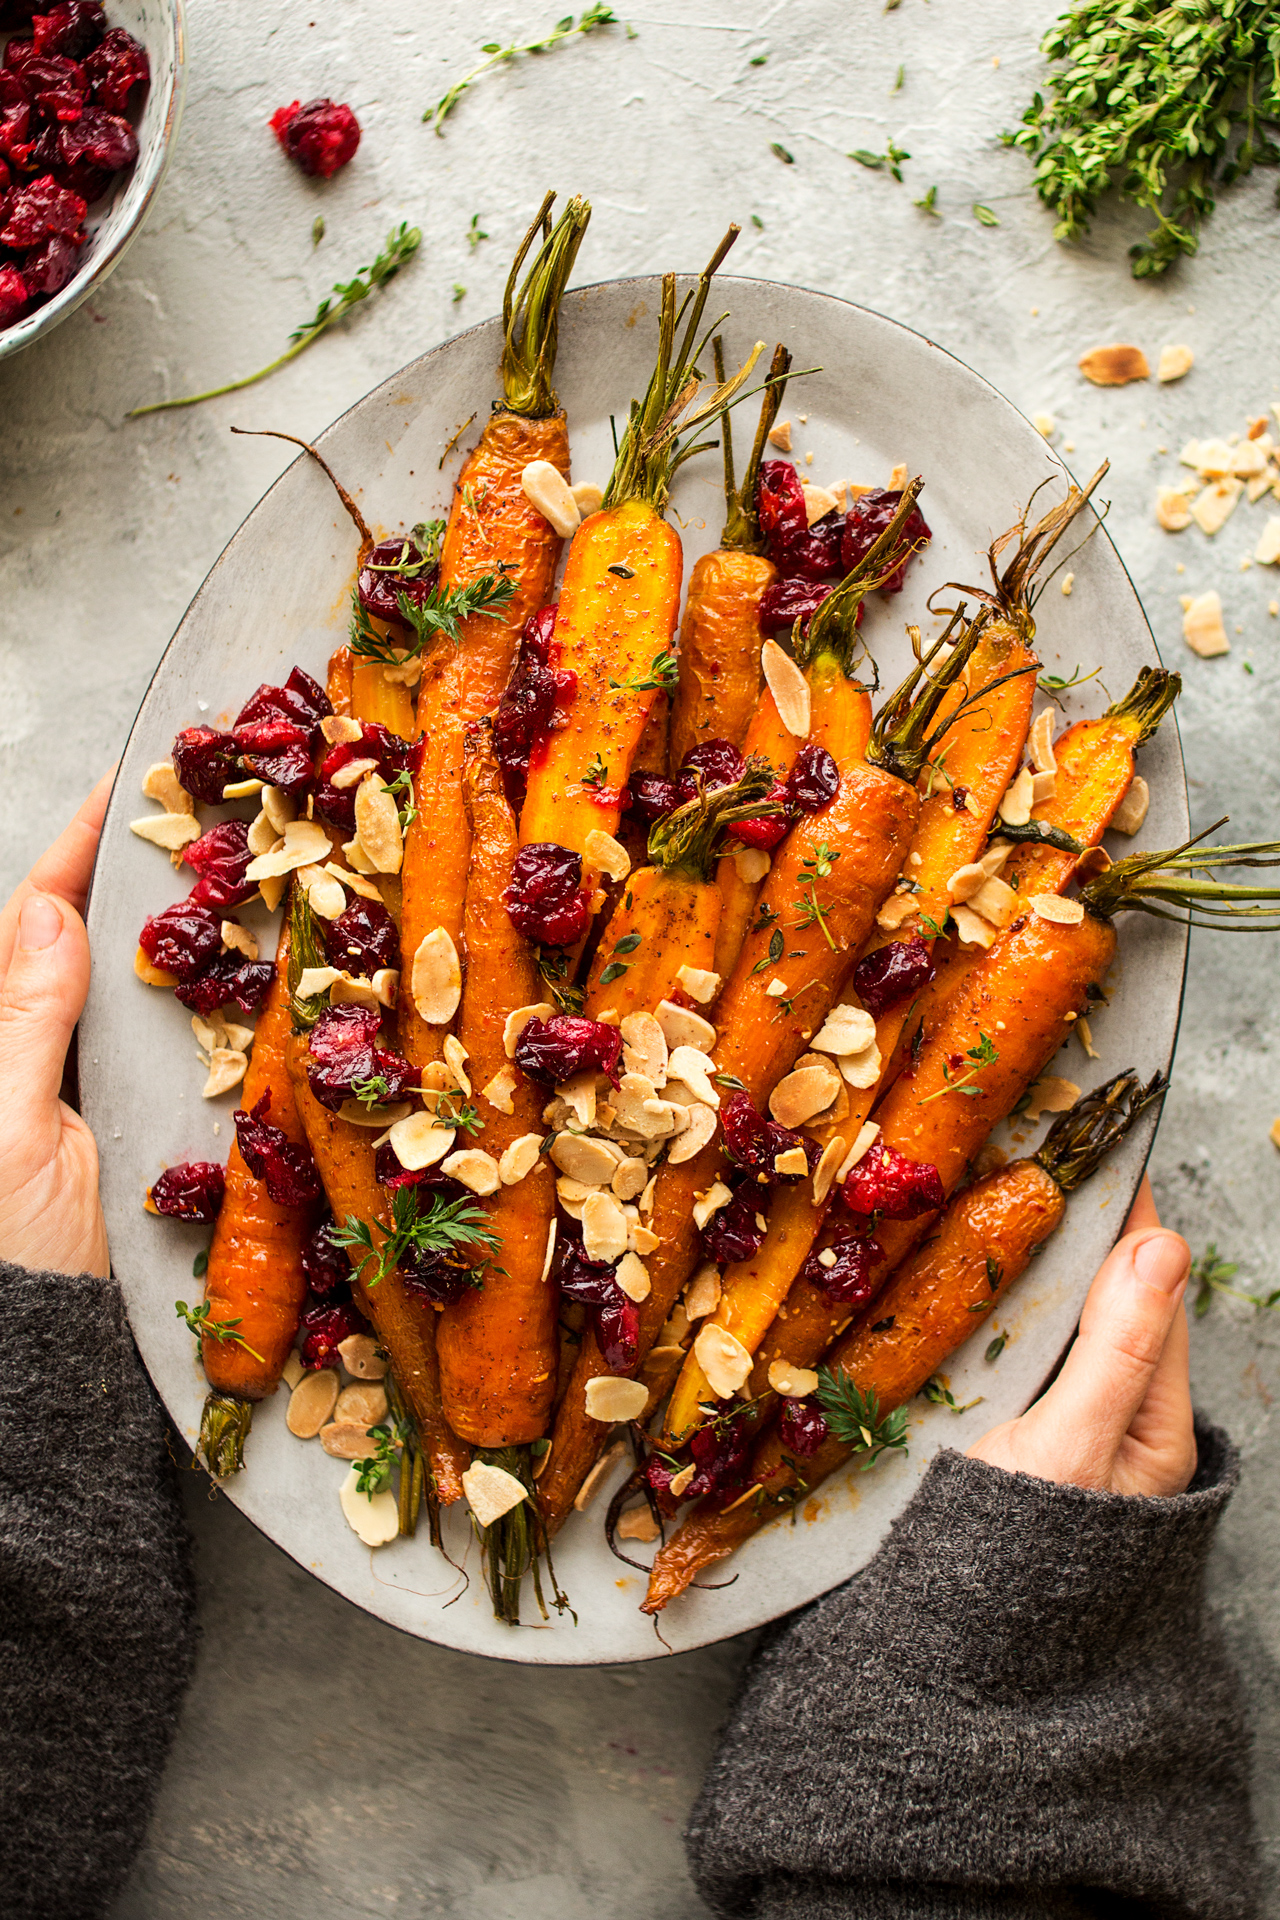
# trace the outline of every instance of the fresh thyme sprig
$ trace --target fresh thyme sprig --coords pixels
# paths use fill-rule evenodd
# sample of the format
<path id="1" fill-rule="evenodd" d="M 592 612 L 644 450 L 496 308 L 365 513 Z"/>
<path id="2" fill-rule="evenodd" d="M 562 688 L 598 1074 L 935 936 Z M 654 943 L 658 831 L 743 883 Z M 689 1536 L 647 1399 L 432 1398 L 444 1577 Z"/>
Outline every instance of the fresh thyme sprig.
<path id="1" fill-rule="evenodd" d="M 397 1463 L 405 1435 L 404 1423 L 383 1422 L 368 1429 L 369 1437 L 375 1439 L 376 1445 L 373 1455 L 351 1462 L 357 1472 L 357 1492 L 364 1493 L 371 1502 L 375 1494 L 389 1486 L 392 1469 Z"/>
<path id="2" fill-rule="evenodd" d="M 869 170 L 885 170 L 899 183 L 904 179 L 900 163 L 912 157 L 908 151 L 897 146 L 891 136 L 887 141 L 886 152 L 878 153 L 864 149 L 851 151 L 848 156 Z"/>
<path id="3" fill-rule="evenodd" d="M 399 800 L 403 798 L 404 804 L 397 806 L 398 818 L 402 834 L 406 832 L 413 820 L 417 818 L 419 810 L 416 806 L 412 775 L 406 770 L 402 770 L 385 786 L 387 791 Z"/>
<path id="4" fill-rule="evenodd" d="M 126 418 L 186 407 L 252 386 L 294 359 L 324 333 L 349 316 L 356 306 L 387 285 L 414 256 L 422 240 L 420 230 L 402 222 L 398 229 L 392 229 L 383 250 L 368 267 L 361 267 L 351 282 L 334 284 L 331 295 L 321 301 L 313 318 L 292 332 L 288 349 L 254 374 L 196 394 L 132 408 Z"/>
<path id="5" fill-rule="evenodd" d="M 826 908 L 819 900 L 817 894 L 817 882 L 830 876 L 834 862 L 840 858 L 839 852 L 832 850 L 823 842 L 813 856 L 802 862 L 802 885 L 807 885 L 809 891 L 792 904 L 801 916 L 793 925 L 796 930 L 806 929 L 816 922 L 832 952 L 837 948 L 826 919 Z"/>
<path id="6" fill-rule="evenodd" d="M 498 1249 L 498 1239 L 486 1225 L 487 1217 L 483 1209 L 470 1200 L 445 1201 L 433 1194 L 427 1212 L 422 1211 L 417 1188 L 409 1186 L 396 1189 L 391 1196 L 392 1224 L 390 1232 L 378 1227 L 383 1236 L 381 1246 L 376 1244 L 370 1224 L 349 1214 L 342 1227 L 332 1228 L 331 1239 L 350 1250 L 366 1249 L 355 1268 L 361 1276 L 371 1260 L 376 1264 L 372 1279 L 365 1283 L 372 1289 L 410 1252 L 439 1255 L 454 1260 L 472 1258 L 479 1267 Z"/>
<path id="7" fill-rule="evenodd" d="M 453 85 L 434 106 L 424 110 L 423 120 L 432 122 L 436 135 L 443 138 L 443 122 L 453 111 L 464 94 L 487 72 L 524 54 L 536 55 L 551 51 L 570 37 L 589 34 L 602 27 L 621 24 L 617 16 L 610 7 L 593 0 L 576 21 L 571 14 L 562 19 L 542 38 L 525 43 L 503 46 L 497 42 L 486 43 L 480 50 L 488 57 Z"/>
<path id="8" fill-rule="evenodd" d="M 899 1407 L 881 1418 L 878 1397 L 873 1390 L 860 1391 L 847 1371 L 819 1368 L 816 1396 L 823 1410 L 830 1432 L 841 1443 L 852 1447 L 856 1454 L 865 1455 L 862 1470 L 866 1471 L 883 1452 L 891 1450 L 907 1451 L 907 1413 L 905 1407 Z"/>
<path id="9" fill-rule="evenodd" d="M 621 680 L 609 679 L 610 690 L 629 690 L 634 692 L 657 691 L 673 691 L 679 683 L 679 669 L 677 657 L 667 650 L 662 650 L 654 656 L 646 674 L 640 669 L 635 669 Z"/>
<path id="10" fill-rule="evenodd" d="M 473 617 L 497 618 L 512 598 L 516 588 L 516 580 L 501 572 L 484 574 L 472 582 L 453 588 L 437 587 L 419 601 L 402 592 L 397 597 L 400 614 L 413 631 L 414 637 L 385 638 L 376 632 L 353 594 L 353 617 L 349 643 L 353 655 L 384 664 L 398 664 L 402 659 L 416 656 L 442 637 L 456 646 L 461 642 L 461 624 Z"/>
<path id="11" fill-rule="evenodd" d="M 1195 1318 L 1202 1318 L 1208 1312 L 1215 1294 L 1220 1294 L 1262 1310 L 1280 1310 L 1280 1287 L 1263 1296 L 1227 1284 L 1238 1273 L 1238 1263 L 1223 1261 L 1218 1257 L 1216 1243 L 1210 1243 L 1201 1258 L 1192 1265 L 1189 1283 L 1196 1289 L 1193 1307 Z"/>
<path id="12" fill-rule="evenodd" d="M 917 1103 L 925 1106 L 948 1093 L 958 1093 L 965 1097 L 976 1097 L 982 1090 L 975 1082 L 981 1068 L 995 1063 L 1000 1056 L 990 1036 L 980 1032 L 979 1043 L 966 1051 L 964 1058 L 972 1064 L 953 1079 L 950 1066 L 943 1065 L 944 1086 Z"/>
<path id="13" fill-rule="evenodd" d="M 180 1300 L 175 1302 L 176 1315 L 184 1320 L 197 1339 L 208 1337 L 221 1343 L 237 1345 L 263 1364 L 263 1356 L 250 1346 L 237 1330 L 242 1324 L 240 1317 L 219 1322 L 210 1318 L 211 1304 L 206 1300 L 194 1308 Z"/>
<path id="14" fill-rule="evenodd" d="M 480 1118 L 477 1107 L 470 1104 L 459 1104 L 452 1095 L 442 1093 L 437 1100 L 436 1118 L 448 1126 L 472 1135 L 485 1129 L 486 1122 Z"/>
<path id="15" fill-rule="evenodd" d="M 607 783 L 608 769 L 598 750 L 581 776 L 581 785 L 599 789 Z"/>
<path id="16" fill-rule="evenodd" d="M 394 560 L 383 562 L 367 560 L 363 563 L 364 570 L 410 580 L 415 580 L 438 564 L 446 524 L 443 519 L 417 523 L 401 544 L 399 553 Z"/>
<path id="17" fill-rule="evenodd" d="M 1200 0 L 1131 0 L 1119 9 L 1107 0 L 1083 0 L 1053 26 L 1041 44 L 1047 59 L 1067 63 L 1051 76 L 1047 99 L 1037 92 L 1019 130 L 1004 133 L 1004 144 L 1020 147 L 1035 160 L 1035 190 L 1058 217 L 1054 238 L 1073 241 L 1085 235 L 1100 198 L 1111 186 L 1155 216 L 1155 225 L 1130 251 L 1134 277 L 1155 276 L 1199 247 L 1199 229 L 1214 209 L 1216 189 L 1280 159 L 1280 150 L 1270 136 L 1280 119 L 1280 39 L 1273 0 L 1238 0 L 1216 7 Z"/>
<path id="18" fill-rule="evenodd" d="M 390 1090 L 388 1081 L 382 1075 L 374 1075 L 364 1080 L 352 1082 L 353 1095 L 367 1110 L 386 1101 Z"/>
<path id="19" fill-rule="evenodd" d="M 933 1404 L 946 1406 L 954 1413 L 959 1414 L 980 1403 L 984 1396 L 977 1396 L 967 1403 L 957 1403 L 951 1391 L 938 1377 L 935 1376 L 926 1382 L 921 1390 L 921 1396 Z"/>

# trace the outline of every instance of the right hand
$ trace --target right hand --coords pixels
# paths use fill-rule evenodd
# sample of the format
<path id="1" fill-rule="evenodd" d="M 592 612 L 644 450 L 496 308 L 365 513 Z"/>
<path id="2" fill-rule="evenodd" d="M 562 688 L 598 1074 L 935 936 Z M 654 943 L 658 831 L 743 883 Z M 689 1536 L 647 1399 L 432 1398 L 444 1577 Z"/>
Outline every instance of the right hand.
<path id="1" fill-rule="evenodd" d="M 87 995 L 90 973 L 89 944 L 82 917 L 103 818 L 115 769 L 100 781 L 61 836 L 43 856 L 0 913 L 0 1259 L 32 1270 L 105 1276 L 110 1272 L 106 1230 L 98 1193 L 98 1155 L 93 1135 L 79 1115 L 59 1098 L 68 1047 Z"/>
<path id="2" fill-rule="evenodd" d="M 1183 1301 L 1192 1258 L 1185 1239 L 1161 1226 L 1145 1175 L 1121 1239 L 1100 1268 L 1085 1302 L 1076 1338 L 1053 1385 L 1019 1418 L 992 1429 L 969 1449 L 970 1457 L 1047 1480 L 1129 1495 L 1166 1496 L 1184 1492 L 1198 1463 L 1189 1386 L 1189 1339 Z"/>

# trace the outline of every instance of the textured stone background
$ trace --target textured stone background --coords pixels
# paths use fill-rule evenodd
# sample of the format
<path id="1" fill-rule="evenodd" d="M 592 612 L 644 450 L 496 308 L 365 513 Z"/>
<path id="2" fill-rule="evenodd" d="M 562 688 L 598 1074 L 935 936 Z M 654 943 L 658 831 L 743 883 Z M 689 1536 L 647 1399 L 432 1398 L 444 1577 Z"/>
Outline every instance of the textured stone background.
<path id="1" fill-rule="evenodd" d="M 8 803 L 0 821 L 0 876 L 9 887 L 118 749 L 159 653 L 208 567 L 288 456 L 269 442 L 231 439 L 230 423 L 312 433 L 414 354 L 496 309 L 510 248 L 545 183 L 590 194 L 597 216 L 578 268 L 581 279 L 699 265 L 729 216 L 745 223 L 732 270 L 829 289 L 887 312 L 957 352 L 1029 412 L 1052 410 L 1080 475 L 1110 456 L 1111 528 L 1143 595 L 1162 650 L 1187 678 L 1180 716 L 1197 825 L 1230 811 L 1240 838 L 1276 830 L 1280 626 L 1265 610 L 1280 581 L 1240 569 L 1264 514 L 1243 506 L 1214 544 L 1154 527 L 1152 495 L 1188 435 L 1239 429 L 1280 394 L 1280 284 L 1273 174 L 1230 192 L 1197 259 L 1155 285 L 1132 282 L 1124 259 L 1133 219 L 1107 217 L 1087 246 L 1064 252 L 1029 189 L 1028 163 L 997 144 L 1040 80 L 1037 42 L 1058 0 L 910 0 L 884 14 L 879 0 L 644 0 L 630 41 L 619 29 L 497 74 L 466 99 L 441 142 L 418 119 L 486 41 L 546 29 L 561 0 L 232 8 L 192 0 L 187 112 L 175 163 L 147 230 L 107 288 L 44 343 L 0 365 L 0 747 Z M 631 1671 L 536 1672 L 417 1645 L 351 1610 L 262 1541 L 229 1507 L 191 1492 L 204 1598 L 202 1659 L 147 1850 L 116 1920 L 335 1912 L 480 1920 L 652 1920 L 699 1910 L 683 1871 L 679 1827 L 745 1649 L 740 1643 Z M 1270 1240 L 1280 1166 L 1266 1132 L 1279 1108 L 1274 947 L 1196 938 L 1178 1071 L 1152 1167 L 1162 1205 L 1198 1250 L 1213 1239 L 1255 1288 L 1275 1282 Z M 1280 1544 L 1277 1322 L 1220 1299 L 1193 1332 L 1197 1397 L 1244 1445 L 1248 1469 L 1217 1554 L 1214 1587 L 1247 1674 L 1259 1732 L 1259 1812 L 1274 1858 L 1280 1855 Z M 423 226 L 422 256 L 387 297 L 262 388 L 191 411 L 125 424 L 128 406 L 228 379 L 271 358 L 332 282 L 368 259 L 401 216 Z M 279 103 L 326 93 L 354 104 L 366 133 L 357 161 L 334 183 L 309 183 L 285 164 L 264 124 Z M 1179 387 L 1095 391 L 1074 370 L 1083 348 L 1111 339 L 1192 344 L 1198 365 Z M 1234 652 L 1202 663 L 1181 644 L 1177 593 L 1213 585 L 1222 591 Z M 891 135 L 912 154 L 901 186 L 845 157 Z M 911 205 L 936 182 L 941 221 Z M 1081 639 L 1089 664 L 1106 659 L 1106 634 Z M 491 237 L 472 253 L 465 236 L 473 212 Z M 974 221 L 975 199 L 997 212 L 996 229 Z"/>

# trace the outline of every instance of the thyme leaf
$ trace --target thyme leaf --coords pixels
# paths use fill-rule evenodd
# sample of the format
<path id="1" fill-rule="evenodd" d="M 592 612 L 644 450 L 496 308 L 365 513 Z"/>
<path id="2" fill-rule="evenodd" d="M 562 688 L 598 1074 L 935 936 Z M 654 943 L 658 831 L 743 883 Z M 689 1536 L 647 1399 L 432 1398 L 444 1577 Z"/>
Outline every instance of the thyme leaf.
<path id="1" fill-rule="evenodd" d="M 221 1343 L 237 1345 L 263 1364 L 263 1356 L 253 1349 L 237 1330 L 243 1324 L 240 1317 L 217 1322 L 210 1318 L 211 1304 L 206 1300 L 194 1308 L 180 1300 L 175 1302 L 175 1310 L 178 1317 L 184 1320 L 197 1339 L 208 1337 Z"/>
<path id="2" fill-rule="evenodd" d="M 888 137 L 885 153 L 878 153 L 863 149 L 853 151 L 847 156 L 869 170 L 885 170 L 900 184 L 903 179 L 901 162 L 912 157 L 908 151 L 897 146 L 892 137 Z M 899 84 L 900 86 L 902 69 L 899 69 Z"/>
<path id="3" fill-rule="evenodd" d="M 1238 1264 L 1219 1259 L 1215 1243 L 1210 1243 L 1201 1258 L 1192 1265 L 1190 1283 L 1196 1289 L 1193 1308 L 1195 1318 L 1203 1318 L 1211 1306 L 1215 1293 L 1253 1306 L 1257 1310 L 1280 1310 L 1280 1287 L 1263 1296 L 1228 1284 L 1238 1272 Z"/>
<path id="4" fill-rule="evenodd" d="M 861 1391 L 847 1372 L 824 1367 L 819 1369 L 819 1382 L 815 1396 L 822 1408 L 830 1431 L 837 1440 L 865 1457 L 862 1470 L 869 1468 L 882 1452 L 892 1450 L 907 1451 L 907 1415 L 905 1407 L 899 1407 L 881 1418 L 878 1398 L 873 1390 Z"/>
<path id="5" fill-rule="evenodd" d="M 656 691 L 672 691 L 677 687 L 679 679 L 678 661 L 674 655 L 665 649 L 654 656 L 646 673 L 638 668 L 621 680 L 609 679 L 610 690 L 627 690 L 635 692 Z"/>
<path id="6" fill-rule="evenodd" d="M 437 136 L 443 137 L 443 122 L 453 112 L 461 98 L 484 74 L 525 54 L 535 55 L 552 51 L 570 37 L 590 34 L 600 28 L 620 24 L 618 17 L 610 7 L 594 0 L 576 21 L 572 15 L 562 18 L 543 38 L 504 46 L 497 42 L 486 43 L 480 50 L 488 57 L 452 86 L 433 107 L 424 111 L 423 120 L 431 122 Z"/>
<path id="7" fill-rule="evenodd" d="M 946 1387 L 938 1376 L 933 1376 L 921 1390 L 921 1396 L 933 1404 L 946 1406 L 954 1413 L 959 1414 L 980 1403 L 984 1396 L 977 1396 L 971 1401 L 961 1404 L 956 1402 L 950 1389 Z"/>

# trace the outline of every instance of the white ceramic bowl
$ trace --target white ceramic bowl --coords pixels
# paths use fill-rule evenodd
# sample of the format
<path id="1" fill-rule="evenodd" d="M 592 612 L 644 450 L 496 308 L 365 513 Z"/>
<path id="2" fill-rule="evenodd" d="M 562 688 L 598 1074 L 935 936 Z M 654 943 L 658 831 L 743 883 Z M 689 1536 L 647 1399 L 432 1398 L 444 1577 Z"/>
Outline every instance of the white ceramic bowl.
<path id="1" fill-rule="evenodd" d="M 185 87 L 185 37 L 183 0 L 106 0 L 109 26 L 126 28 L 147 49 L 152 77 L 138 123 L 139 156 L 134 166 L 88 214 L 89 238 L 74 275 L 57 294 L 0 333 L 0 358 L 14 353 L 51 331 L 98 287 L 115 268 L 138 231 L 166 172 L 177 134 Z"/>

